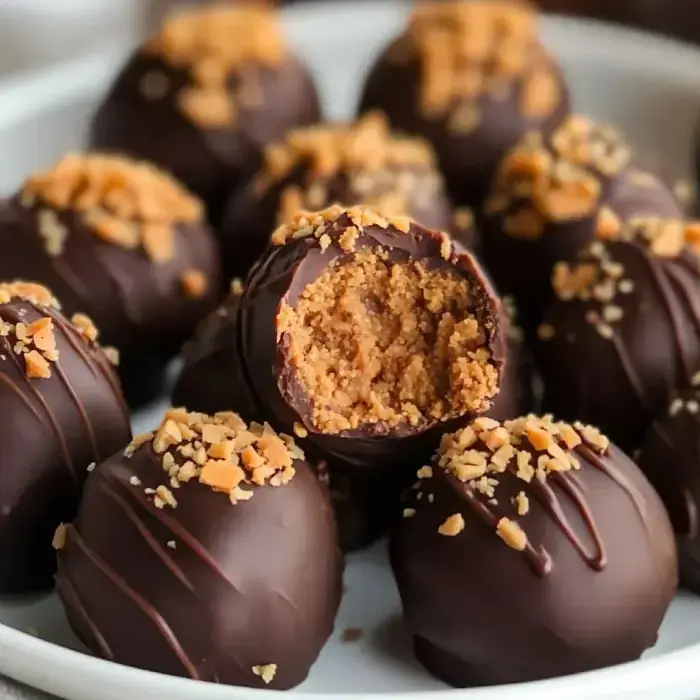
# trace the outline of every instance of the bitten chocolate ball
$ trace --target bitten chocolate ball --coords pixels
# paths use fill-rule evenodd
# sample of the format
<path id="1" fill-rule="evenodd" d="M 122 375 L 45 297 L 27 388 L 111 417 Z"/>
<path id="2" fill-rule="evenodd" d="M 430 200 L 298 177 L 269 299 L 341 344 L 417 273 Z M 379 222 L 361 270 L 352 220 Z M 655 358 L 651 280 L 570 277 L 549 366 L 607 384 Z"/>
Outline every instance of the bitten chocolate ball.
<path id="1" fill-rule="evenodd" d="M 166 363 L 175 356 L 200 319 L 214 309 L 221 287 L 216 241 L 202 217 L 201 203 L 168 175 L 143 162 L 102 155 L 70 155 L 49 170 L 29 177 L 15 197 L 0 204 L 0 279 L 31 278 L 48 285 L 60 299 L 67 313 L 86 312 L 100 329 L 103 343 L 117 347 L 120 355 L 119 373 L 131 405 L 151 400 L 161 389 Z"/>
<path id="2" fill-rule="evenodd" d="M 371 113 L 353 125 L 319 125 L 290 131 L 282 141 L 271 145 L 265 151 L 264 164 L 250 185 L 232 197 L 219 232 L 223 248 L 225 268 L 229 277 L 244 277 L 268 244 L 270 233 L 300 211 L 316 211 L 336 203 L 347 205 L 365 204 L 386 216 L 406 214 L 428 228 L 448 230 L 453 226 L 451 205 L 443 190 L 443 184 L 430 146 L 420 139 L 391 135 L 385 117 Z M 469 243 L 469 231 L 459 236 Z"/>
<path id="3" fill-rule="evenodd" d="M 58 591 L 76 635 L 95 653 L 118 663 L 199 680 L 258 688 L 287 689 L 302 683 L 331 632 L 341 593 L 341 564 L 328 494 L 292 439 L 275 433 L 268 425 L 248 424 L 231 412 L 208 416 L 175 409 L 168 411 L 156 432 L 138 437 L 125 450 L 100 465 L 89 480 L 77 520 L 55 533 L 59 557 Z"/>
<path id="4" fill-rule="evenodd" d="M 496 0 L 475 3 L 462 0 L 454 2 L 437 1 L 418 4 L 404 33 L 393 41 L 371 70 L 364 89 L 360 111 L 379 109 L 384 111 L 395 129 L 424 136 L 434 146 L 452 198 L 459 205 L 480 206 L 486 196 L 490 181 L 500 160 L 525 132 L 535 129 L 555 127 L 569 112 L 568 92 L 559 70 L 538 39 L 538 15 L 523 4 Z"/>
<path id="5" fill-rule="evenodd" d="M 585 116 L 572 116 L 552 132 L 528 134 L 503 160 L 494 181 L 481 223 L 483 259 L 500 291 L 514 296 L 522 313 L 524 326 L 529 333 L 539 321 L 551 294 L 550 278 L 553 266 L 560 261 L 574 261 L 579 250 L 596 238 L 614 235 L 624 222 L 638 218 L 683 218 L 682 210 L 671 191 L 657 178 L 631 164 L 631 150 L 619 132 L 613 127 L 595 124 Z"/>
<path id="6" fill-rule="evenodd" d="M 31 282 L 0 283 L 0 442 L 5 448 L 0 472 L 0 594 L 18 594 L 52 588 L 56 557 L 50 543 L 58 523 L 75 517 L 83 485 L 92 469 L 130 439 L 129 416 L 118 381 L 107 355 L 95 341 L 97 333 L 91 321 L 80 313 L 70 321 L 60 313 L 58 302 L 46 288 Z"/>
<path id="7" fill-rule="evenodd" d="M 498 303 L 472 256 L 454 251 L 449 236 L 420 227 L 405 217 L 385 218 L 368 209 L 334 207 L 315 214 L 302 214 L 273 233 L 271 245 L 249 276 L 239 312 L 238 359 L 252 396 L 263 406 L 270 421 L 304 436 L 323 454 L 362 467 L 405 466 L 405 458 L 416 459 L 419 443 L 451 420 L 463 420 L 487 410 L 499 387 L 503 353 Z"/>
<path id="8" fill-rule="evenodd" d="M 658 414 L 646 436 L 638 461 L 639 466 L 657 490 L 667 509 L 676 533 L 678 549 L 681 583 L 696 592 L 700 592 L 700 535 L 698 517 L 700 502 L 700 412 L 700 372 L 692 377 L 690 387 L 674 392 L 670 400 Z"/>
<path id="9" fill-rule="evenodd" d="M 232 189 L 245 183 L 257 168 L 263 145 L 280 138 L 290 127 L 318 121 L 320 117 L 317 93 L 308 71 L 288 49 L 273 8 L 242 6 L 235 7 L 196 8 L 167 20 L 158 35 L 138 50 L 120 73 L 94 118 L 91 131 L 91 146 L 96 149 L 122 152 L 157 163 L 170 171 L 205 201 L 211 216 L 217 220 L 225 198 Z"/>
<path id="10" fill-rule="evenodd" d="M 504 423 L 481 417 L 457 433 L 445 436 L 431 466 L 420 469 L 418 487 L 408 494 L 402 520 L 390 538 L 391 560 L 417 657 L 433 675 L 456 687 L 517 683 L 588 671 L 634 660 L 656 642 L 658 630 L 677 587 L 677 564 L 672 529 L 660 499 L 634 463 L 592 427 L 530 416 Z"/>
<path id="11" fill-rule="evenodd" d="M 251 274 L 244 292 L 240 289 L 201 328 L 195 341 L 185 350 L 185 365 L 174 392 L 175 403 L 215 410 L 224 408 L 262 417 L 285 431 L 294 431 L 315 463 L 323 461 L 337 502 L 341 533 L 365 533 L 342 538 L 348 550 L 370 542 L 388 524 L 389 489 L 397 500 L 403 483 L 432 451 L 446 425 L 486 411 L 498 390 L 504 354 L 500 307 L 472 256 L 453 250 L 449 237 L 420 227 L 404 217 L 386 219 L 366 209 L 334 207 L 317 214 L 300 215 L 274 233 L 272 243 Z M 364 514 L 364 522 L 346 524 L 344 513 L 351 518 Z"/>
<path id="12" fill-rule="evenodd" d="M 544 382 L 544 409 L 564 418 L 595 422 L 630 455 L 639 447 L 652 420 L 663 408 L 671 391 L 676 387 L 687 386 L 700 364 L 700 258 L 696 252 L 700 226 L 675 220 L 661 221 L 653 219 L 624 226 L 616 239 L 595 242 L 582 251 L 576 264 L 560 263 L 554 268 L 553 283 L 556 298 L 550 306 L 538 331 L 537 357 Z"/>

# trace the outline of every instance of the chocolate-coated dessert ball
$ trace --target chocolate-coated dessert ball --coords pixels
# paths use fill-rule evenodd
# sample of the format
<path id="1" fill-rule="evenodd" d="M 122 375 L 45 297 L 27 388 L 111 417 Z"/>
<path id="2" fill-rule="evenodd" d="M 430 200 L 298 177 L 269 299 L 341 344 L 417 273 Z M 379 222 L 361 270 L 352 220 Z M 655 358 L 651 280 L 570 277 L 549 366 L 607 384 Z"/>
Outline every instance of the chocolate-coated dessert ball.
<path id="1" fill-rule="evenodd" d="M 87 316 L 78 313 L 70 321 L 61 313 L 59 303 L 45 287 L 30 282 L 0 283 L 0 442 L 4 447 L 4 456 L 0 470 L 0 594 L 24 593 L 52 588 L 55 569 L 55 555 L 51 545 L 57 524 L 75 517 L 83 485 L 92 469 L 130 439 L 129 415 L 106 348 L 104 352 L 96 341 L 98 331 Z"/>
<path id="2" fill-rule="evenodd" d="M 178 14 L 165 22 L 158 35 L 138 50 L 120 73 L 94 118 L 91 131 L 91 146 L 96 149 L 119 151 L 155 162 L 170 171 L 204 200 L 212 217 L 217 220 L 224 200 L 232 188 L 242 185 L 258 166 L 262 147 L 270 141 L 278 139 L 291 127 L 316 121 L 320 118 L 317 93 L 309 73 L 288 48 L 274 10 L 269 7 L 243 5 L 202 7 Z"/>
<path id="3" fill-rule="evenodd" d="M 96 654 L 122 664 L 205 681 L 260 688 L 287 689 L 302 683 L 331 632 L 341 593 L 341 564 L 328 494 L 290 436 L 276 434 L 268 425 L 246 424 L 236 413 L 209 416 L 172 408 L 154 433 L 138 437 L 123 451 L 99 465 L 87 484 L 77 521 L 56 531 L 55 544 L 59 551 L 58 591 L 76 635 Z"/>
<path id="4" fill-rule="evenodd" d="M 471 254 L 454 252 L 448 235 L 422 228 L 405 217 L 385 218 L 368 209 L 334 207 L 314 214 L 300 214 L 273 234 L 271 245 L 251 273 L 239 304 L 236 361 L 247 386 L 243 392 L 235 378 L 227 379 L 232 402 L 241 394 L 254 397 L 272 423 L 303 437 L 327 458 L 337 458 L 361 467 L 387 468 L 397 464 L 406 469 L 405 459 L 419 459 L 419 446 L 450 420 L 464 420 L 484 412 L 498 391 L 503 355 L 499 304 Z"/>
<path id="5" fill-rule="evenodd" d="M 681 583 L 696 592 L 700 592 L 700 536 L 698 518 L 700 500 L 700 372 L 691 377 L 691 386 L 673 393 L 672 397 L 656 417 L 644 441 L 638 461 L 640 467 L 659 493 L 669 514 L 676 533 L 678 549 Z"/>
<path id="6" fill-rule="evenodd" d="M 445 436 L 431 466 L 421 468 L 416 489 L 408 493 L 402 519 L 390 538 L 391 560 L 417 657 L 433 675 L 457 687 L 525 682 L 591 670 L 634 660 L 656 642 L 658 630 L 677 587 L 677 564 L 672 529 L 661 501 L 635 464 L 593 427 L 530 416 L 503 423 L 482 417 L 456 433 Z"/>
<path id="7" fill-rule="evenodd" d="M 538 329 L 537 357 L 544 382 L 544 408 L 563 418 L 595 422 L 630 455 L 639 447 L 652 420 L 664 407 L 672 389 L 687 385 L 700 365 L 700 258 L 693 247 L 699 239 L 700 227 L 677 220 L 645 220 L 624 226 L 616 239 L 595 242 L 581 252 L 577 264 L 560 263 L 554 269 L 553 288 L 556 296 Z"/>
<path id="8" fill-rule="evenodd" d="M 494 180 L 481 225 L 483 259 L 501 292 L 511 294 L 516 298 L 527 332 L 537 324 L 551 295 L 550 277 L 553 266 L 559 261 L 574 261 L 579 250 L 596 238 L 614 235 L 625 221 L 637 218 L 682 218 L 682 210 L 671 191 L 658 178 L 631 165 L 631 150 L 619 132 L 613 127 L 595 124 L 585 116 L 572 116 L 551 133 L 534 132 L 525 136 L 504 158 Z"/>
<path id="9" fill-rule="evenodd" d="M 423 136 L 433 144 L 453 200 L 460 205 L 477 206 L 483 202 L 498 162 L 526 131 L 555 127 L 569 111 L 568 92 L 559 70 L 538 39 L 538 18 L 535 12 L 525 5 L 504 0 L 481 2 L 461 0 L 418 3 L 404 33 L 395 39 L 373 67 L 365 85 L 360 111 L 383 109 L 395 129 Z"/>
<path id="10" fill-rule="evenodd" d="M 85 312 L 94 319 L 106 344 L 115 346 L 121 354 L 119 370 L 130 403 L 137 404 L 152 399 L 161 387 L 165 366 L 191 334 L 198 321 L 215 307 L 221 287 L 216 241 L 202 217 L 201 203 L 173 179 L 149 164 L 112 156 L 71 154 L 51 169 L 28 178 L 16 196 L 0 204 L 0 279 L 31 278 L 48 285 L 60 299 L 67 313 Z"/>
<path id="11" fill-rule="evenodd" d="M 271 232 L 301 211 L 317 211 L 335 203 L 346 205 L 365 204 L 385 215 L 408 215 L 426 227 L 448 231 L 452 226 L 452 208 L 443 190 L 443 184 L 430 146 L 421 139 L 392 135 L 385 118 L 377 113 L 368 115 L 355 124 L 319 125 L 290 131 L 282 141 L 266 148 L 263 167 L 246 188 L 233 196 L 226 210 L 219 233 L 223 248 L 225 269 L 229 277 L 243 277 L 267 246 Z"/>

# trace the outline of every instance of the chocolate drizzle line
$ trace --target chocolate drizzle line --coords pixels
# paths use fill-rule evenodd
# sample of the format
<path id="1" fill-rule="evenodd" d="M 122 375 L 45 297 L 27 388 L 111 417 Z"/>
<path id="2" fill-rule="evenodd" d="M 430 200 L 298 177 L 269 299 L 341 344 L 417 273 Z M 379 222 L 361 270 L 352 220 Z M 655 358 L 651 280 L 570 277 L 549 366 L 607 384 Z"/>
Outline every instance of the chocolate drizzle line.
<path id="1" fill-rule="evenodd" d="M 190 677 L 196 680 L 200 679 L 199 671 L 183 649 L 178 639 L 166 621 L 155 608 L 128 584 L 125 580 L 85 543 L 76 529 L 72 526 L 68 526 L 70 538 L 91 564 L 140 609 L 162 636 L 167 645 L 171 649 Z"/>
<path id="2" fill-rule="evenodd" d="M 536 477 L 529 483 L 533 493 L 588 566 L 595 571 L 602 571 L 606 568 L 608 561 L 605 544 L 575 472 L 552 472 L 544 481 Z M 627 493 L 636 509 L 642 524 L 648 528 L 644 502 L 636 488 L 629 483 L 611 464 L 589 446 L 583 443 L 573 450 L 593 466 L 604 474 Z M 496 529 L 499 518 L 470 487 L 451 474 L 447 474 L 448 481 L 465 497 L 472 510 L 491 528 Z M 577 507 L 594 543 L 595 551 L 590 552 L 567 519 L 559 499 L 549 482 L 550 479 Z M 542 545 L 536 550 L 528 540 L 523 551 L 535 572 L 542 577 L 551 573 L 554 564 L 548 551 Z M 515 476 L 518 469 L 511 464 L 507 469 Z"/>

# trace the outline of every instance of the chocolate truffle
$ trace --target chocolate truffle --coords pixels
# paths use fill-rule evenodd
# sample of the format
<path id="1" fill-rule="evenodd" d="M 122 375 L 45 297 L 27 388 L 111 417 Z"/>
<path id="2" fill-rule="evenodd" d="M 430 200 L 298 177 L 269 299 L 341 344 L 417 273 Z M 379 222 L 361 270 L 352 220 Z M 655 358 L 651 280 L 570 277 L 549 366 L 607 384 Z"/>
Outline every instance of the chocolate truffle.
<path id="1" fill-rule="evenodd" d="M 224 412 L 212 417 L 172 408 L 154 433 L 137 437 L 128 447 L 99 466 L 88 482 L 76 523 L 58 528 L 54 542 L 59 551 L 58 591 L 74 631 L 93 652 L 118 663 L 205 681 L 260 688 L 285 689 L 301 684 L 330 634 L 341 594 L 341 564 L 328 494 L 291 437 L 276 434 L 268 425 L 246 424 L 237 414 Z"/>
<path id="2" fill-rule="evenodd" d="M 568 92 L 559 70 L 538 39 L 538 15 L 526 5 L 502 0 L 479 2 L 439 1 L 418 3 L 404 33 L 395 39 L 375 64 L 367 78 L 360 110 L 383 109 L 395 129 L 423 136 L 433 144 L 453 200 L 460 205 L 478 206 L 483 202 L 498 162 L 526 131 L 555 127 L 569 112 Z"/>
<path id="3" fill-rule="evenodd" d="M 386 216 L 408 215 L 426 227 L 448 231 L 452 225 L 452 208 L 443 190 L 443 184 L 430 146 L 421 139 L 391 135 L 385 117 L 374 112 L 354 124 L 334 124 L 313 126 L 290 131 L 282 141 L 266 148 L 263 167 L 246 188 L 233 196 L 227 208 L 219 233 L 223 248 L 225 269 L 229 277 L 244 277 L 252 265 L 264 251 L 272 231 L 301 211 L 317 211 L 335 203 L 346 205 L 366 204 Z"/>
<path id="4" fill-rule="evenodd" d="M 696 373 L 691 380 L 691 386 L 674 392 L 670 400 L 654 420 L 643 444 L 638 462 L 639 466 L 654 486 L 665 504 L 675 530 L 677 538 L 681 583 L 700 594 L 700 535 L 698 519 L 700 503 L 700 422 L 700 373 Z"/>
<path id="5" fill-rule="evenodd" d="M 595 124 L 585 116 L 572 116 L 551 133 L 534 132 L 526 135 L 504 158 L 496 175 L 481 223 L 483 259 L 500 291 L 514 296 L 522 313 L 524 326 L 528 332 L 538 323 L 551 294 L 550 278 L 553 265 L 559 261 L 574 261 L 579 250 L 599 236 L 613 235 L 624 221 L 640 217 L 681 218 L 683 213 L 672 192 L 657 178 L 631 164 L 631 150 L 619 132 L 613 127 Z"/>
<path id="6" fill-rule="evenodd" d="M 170 177 L 149 164 L 114 156 L 92 155 L 70 155 L 49 170 L 29 177 L 16 196 L 0 204 L 0 279 L 31 278 L 48 285 L 59 298 L 68 314 L 85 311 L 95 321 L 106 344 L 116 346 L 121 356 L 119 373 L 131 404 L 149 401 L 160 390 L 166 363 L 177 353 L 198 322 L 214 308 L 220 293 L 219 265 L 216 241 L 202 218 L 202 204 Z"/>
<path id="7" fill-rule="evenodd" d="M 0 472 L 0 594 L 14 594 L 49 589 L 53 584 L 56 557 L 50 543 L 58 523 L 75 517 L 83 485 L 92 469 L 130 439 L 129 415 L 107 353 L 96 343 L 97 331 L 88 317 L 79 313 L 70 321 L 60 313 L 58 302 L 46 288 L 31 282 L 0 283 L 0 442 L 5 450 Z"/>
<path id="8" fill-rule="evenodd" d="M 550 306 L 538 331 L 537 358 L 544 382 L 544 408 L 563 418 L 595 422 L 630 455 L 639 447 L 654 416 L 664 408 L 671 390 L 688 384 L 700 364 L 700 258 L 697 253 L 700 226 L 679 221 L 643 220 L 625 225 L 615 239 L 595 241 L 581 252 L 576 264 L 560 263 L 555 267 L 552 283 L 556 298 Z"/>
<path id="9" fill-rule="evenodd" d="M 225 198 L 232 189 L 245 183 L 258 166 L 262 147 L 292 127 L 317 121 L 320 117 L 317 93 L 309 73 L 288 49 L 274 9 L 241 4 L 240 6 L 197 8 L 176 15 L 165 22 L 159 34 L 138 50 L 120 73 L 94 118 L 91 131 L 92 148 L 123 152 L 157 163 L 170 171 L 205 201 L 213 218 L 217 220 Z"/>
<path id="10" fill-rule="evenodd" d="M 657 640 L 658 629 L 677 588 L 677 561 L 671 526 L 660 499 L 635 464 L 593 427 L 552 422 L 551 418 L 526 417 L 502 423 L 484 417 L 444 439 L 432 465 L 421 469 L 416 489 L 408 493 L 402 520 L 390 538 L 391 561 L 417 657 L 433 675 L 457 687 L 517 683 L 582 672 L 636 659 Z"/>
<path id="11" fill-rule="evenodd" d="M 273 233 L 271 245 L 251 273 L 239 309 L 238 360 L 249 383 L 249 390 L 273 422 L 302 434 L 328 458 L 336 458 L 363 467 L 406 466 L 405 459 L 417 460 L 422 442 L 451 420 L 465 420 L 486 411 L 499 388 L 504 342 L 499 325 L 500 306 L 474 259 L 467 253 L 455 252 L 448 235 L 425 229 L 404 217 L 385 218 L 368 209 L 335 207 L 313 214 L 302 214 Z"/>

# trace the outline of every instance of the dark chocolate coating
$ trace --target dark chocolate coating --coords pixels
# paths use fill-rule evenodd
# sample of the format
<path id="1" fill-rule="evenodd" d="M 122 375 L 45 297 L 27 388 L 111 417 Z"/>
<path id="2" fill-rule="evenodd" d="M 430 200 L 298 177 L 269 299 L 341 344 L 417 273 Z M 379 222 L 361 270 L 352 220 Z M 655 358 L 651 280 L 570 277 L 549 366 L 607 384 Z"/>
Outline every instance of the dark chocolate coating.
<path id="1" fill-rule="evenodd" d="M 634 660 L 656 642 L 658 629 L 676 590 L 677 570 L 672 531 L 661 502 L 638 468 L 616 447 L 602 460 L 586 446 L 575 449 L 582 469 L 528 484 L 509 472 L 499 475 L 498 505 L 487 505 L 485 498 L 436 466 L 431 479 L 421 481 L 422 499 L 417 501 L 414 490 L 406 503 L 416 509 L 414 517 L 404 518 L 393 532 L 390 545 L 392 565 L 400 591 L 406 620 L 414 639 L 416 655 L 432 674 L 457 687 L 525 682 L 581 672 Z M 530 511 L 518 520 L 529 539 L 532 551 L 518 551 L 508 546 L 496 535 L 496 521 L 513 511 L 509 501 L 522 490 L 529 496 Z M 466 525 L 458 535 L 449 538 L 438 533 L 439 526 L 452 514 L 461 513 Z M 426 493 L 433 493 L 433 503 L 426 502 Z"/>
<path id="2" fill-rule="evenodd" d="M 500 292 L 513 295 L 517 301 L 525 330 L 529 335 L 539 322 L 552 295 L 550 280 L 554 265 L 561 261 L 575 261 L 578 252 L 596 238 L 598 213 L 602 207 L 607 207 L 623 222 L 636 218 L 680 219 L 684 216 L 682 208 L 669 188 L 658 179 L 653 186 L 644 186 L 635 181 L 635 175 L 641 171 L 631 166 L 612 178 L 590 168 L 601 184 L 601 194 L 598 205 L 589 216 L 557 222 L 546 222 L 542 236 L 532 241 L 507 234 L 504 228 L 505 217 L 516 213 L 529 204 L 525 199 L 514 202 L 505 213 L 486 215 L 480 218 L 481 248 L 484 262 Z M 551 150 L 552 146 L 546 143 L 547 148 Z"/>
<path id="3" fill-rule="evenodd" d="M 538 129 L 551 129 L 561 122 L 570 111 L 568 90 L 559 69 L 552 63 L 552 68 L 559 82 L 561 97 L 558 107 L 545 119 L 529 119 L 520 112 L 519 105 L 523 81 L 516 81 L 505 100 L 486 93 L 482 94 L 477 101 L 480 117 L 478 126 L 470 133 L 460 134 L 449 130 L 446 118 L 428 119 L 420 111 L 420 95 L 422 66 L 415 51 L 406 61 L 392 61 L 389 57 L 403 39 L 399 38 L 377 59 L 366 80 L 359 110 L 361 114 L 376 109 L 385 112 L 393 128 L 403 132 L 417 134 L 427 139 L 435 149 L 452 200 L 459 205 L 479 207 L 487 196 L 489 184 L 502 157 L 527 132 Z M 539 45 L 533 44 L 531 61 L 553 63 L 551 59 Z"/>
<path id="4" fill-rule="evenodd" d="M 697 388 L 689 388 L 674 394 L 669 404 L 658 414 L 646 436 L 638 462 L 639 466 L 657 490 L 667 509 L 677 537 L 681 583 L 696 592 L 700 592 L 700 535 L 698 518 L 700 501 L 700 430 L 698 410 L 700 395 Z"/>
<path id="5" fill-rule="evenodd" d="M 295 57 L 290 56 L 274 70 L 251 64 L 246 69 L 257 77 L 262 95 L 260 107 L 240 106 L 235 124 L 231 128 L 206 130 L 191 122 L 177 110 L 177 98 L 181 89 L 191 83 L 187 72 L 173 67 L 160 58 L 138 51 L 129 61 L 116 79 L 95 116 L 91 127 L 90 144 L 94 149 L 124 153 L 154 162 L 168 170 L 206 202 L 212 220 L 218 220 L 226 197 L 233 190 L 243 185 L 259 166 L 262 149 L 267 143 L 279 139 L 288 128 L 319 121 L 320 111 L 317 93 L 309 72 Z M 141 81 L 151 72 L 164 76 L 168 82 L 168 92 L 160 99 L 147 99 L 141 91 Z M 233 95 L 236 80 L 232 80 L 231 89 Z"/>
<path id="6" fill-rule="evenodd" d="M 324 253 L 317 240 L 312 237 L 292 241 L 283 246 L 271 246 L 252 271 L 241 301 L 240 317 L 239 357 L 251 390 L 275 422 L 288 433 L 294 422 L 301 422 L 309 431 L 308 441 L 332 462 L 334 458 L 360 469 L 377 467 L 396 468 L 402 473 L 414 473 L 433 448 L 443 431 L 450 428 L 449 424 L 412 426 L 407 424 L 393 428 L 377 423 L 335 435 L 325 435 L 314 431 L 308 417 L 309 407 L 303 390 L 295 384 L 295 377 L 286 356 L 285 341 L 277 342 L 276 318 L 279 305 L 283 300 L 293 307 L 306 286 L 318 278 L 333 261 L 346 255 L 337 242 L 337 237 L 352 223 L 350 217 L 345 214 L 325 230 L 333 242 Z M 386 247 L 393 261 L 420 260 L 463 276 L 469 281 L 472 294 L 473 313 L 484 330 L 484 345 L 491 351 L 494 365 L 500 373 L 504 355 L 504 340 L 500 328 L 500 304 L 474 258 L 469 253 L 453 253 L 449 262 L 441 257 L 442 236 L 413 223 L 408 233 L 402 233 L 393 227 L 365 226 L 356 243 L 356 249 Z M 468 420 L 471 416 L 463 416 L 457 423 Z"/>
<path id="7" fill-rule="evenodd" d="M 276 182 L 261 194 L 257 193 L 254 181 L 232 196 L 228 202 L 218 234 L 221 242 L 224 266 L 228 278 L 238 277 L 245 278 L 253 264 L 264 252 L 272 233 L 279 223 L 280 202 L 283 190 L 290 186 L 308 186 L 308 176 L 307 167 L 298 167 L 280 182 Z M 409 168 L 388 170 L 388 175 L 412 174 L 416 176 L 415 186 L 407 196 L 408 209 L 405 214 L 428 228 L 449 232 L 453 225 L 451 204 L 443 190 L 441 180 L 430 168 Z M 356 205 L 380 196 L 385 191 L 396 190 L 396 183 L 388 181 L 375 192 L 368 193 L 364 196 L 353 190 L 347 172 L 342 172 L 329 179 L 318 180 L 318 184 L 326 190 L 326 199 L 317 208 L 323 208 L 335 203 L 348 206 Z"/>
<path id="8" fill-rule="evenodd" d="M 296 460 L 294 478 L 284 487 L 259 486 L 250 500 L 232 505 L 228 497 L 194 481 L 176 490 L 178 507 L 158 510 L 143 490 L 165 483 L 161 461 L 149 442 L 129 460 L 119 453 L 100 466 L 88 482 L 78 518 L 67 530 L 66 546 L 59 552 L 58 590 L 75 633 L 97 654 L 123 664 L 206 681 L 261 688 L 286 689 L 301 684 L 330 634 L 341 594 L 341 564 L 328 494 L 308 464 Z M 253 673 L 253 666 L 277 664 L 277 672 L 269 686 Z M 142 483 L 137 487 L 129 482 L 134 475 Z"/>
<path id="9" fill-rule="evenodd" d="M 152 263 L 143 250 L 130 250 L 104 242 L 84 224 L 77 214 L 56 212 L 58 219 L 68 232 L 63 253 L 57 256 L 48 255 L 39 227 L 38 214 L 43 205 L 25 208 L 16 197 L 0 204 L 0 279 L 25 278 L 35 280 L 49 287 L 61 301 L 66 316 L 79 312 L 87 314 L 100 330 L 100 343 L 115 346 L 121 353 L 119 372 L 131 406 L 154 399 L 167 362 L 176 355 L 199 321 L 213 309 L 219 296 L 221 287 L 217 245 L 206 224 L 180 224 L 175 227 L 175 253 L 172 260 L 161 264 Z M 181 288 L 181 275 L 190 268 L 203 271 L 209 287 L 201 299 L 189 299 Z"/>
<path id="10" fill-rule="evenodd" d="M 52 376 L 47 379 L 27 378 L 24 360 L 12 350 L 16 342 L 14 335 L 0 336 L 0 442 L 5 450 L 0 473 L 0 594 L 24 593 L 52 588 L 56 563 L 52 542 L 56 526 L 75 517 L 89 465 L 99 463 L 130 439 L 129 417 L 117 378 L 108 360 L 98 346 L 89 342 L 57 311 L 16 299 L 0 306 L 0 316 L 4 322 L 16 325 L 19 321 L 29 324 L 44 317 L 52 318 L 59 360 L 50 364 Z"/>
<path id="11" fill-rule="evenodd" d="M 666 259 L 653 256 L 645 247 L 634 242 L 609 242 L 606 246 L 613 260 L 624 265 L 624 278 L 633 281 L 634 291 L 629 294 L 618 294 L 612 303 L 622 308 L 624 316 L 614 327 L 614 338 L 604 338 L 586 318 L 588 312 L 601 313 L 605 305 L 595 300 L 588 301 L 555 299 L 545 313 L 544 323 L 555 328 L 555 337 L 537 343 L 536 357 L 544 382 L 544 410 L 564 419 L 577 420 L 596 424 L 612 439 L 630 454 L 639 448 L 652 420 L 665 406 L 670 393 L 674 388 L 687 385 L 700 364 L 700 259 L 687 249 L 677 258 Z"/>

